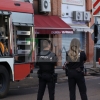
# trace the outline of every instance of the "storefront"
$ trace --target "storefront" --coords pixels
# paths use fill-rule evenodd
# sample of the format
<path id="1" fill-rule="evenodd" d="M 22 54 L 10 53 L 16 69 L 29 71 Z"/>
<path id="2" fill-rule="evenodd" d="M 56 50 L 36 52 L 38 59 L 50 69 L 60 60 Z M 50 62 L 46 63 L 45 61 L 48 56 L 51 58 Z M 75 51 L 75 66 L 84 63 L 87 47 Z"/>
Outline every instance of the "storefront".
<path id="1" fill-rule="evenodd" d="M 81 49 L 84 50 L 86 50 L 86 44 L 85 46 L 86 42 L 86 37 L 85 32 L 76 32 L 78 33 L 70 34 L 63 34 L 62 37 L 62 64 L 64 64 L 65 60 L 66 51 L 68 51 L 70 46 L 70 43 L 73 38 L 78 38 L 76 39 L 80 40 L 81 45 Z"/>
<path id="2" fill-rule="evenodd" d="M 73 29 L 66 23 L 60 18 L 57 16 L 52 16 L 40 15 L 36 15 L 34 16 L 35 30 L 35 36 L 37 40 L 38 38 L 38 44 L 36 50 L 36 54 L 37 54 L 41 51 L 41 47 L 42 43 L 41 45 L 41 40 L 46 39 L 44 38 L 51 40 L 53 44 L 53 52 L 57 53 L 55 54 L 58 55 L 58 51 L 60 47 L 61 49 L 61 45 L 60 45 L 62 41 L 61 35 L 64 34 L 73 34 Z M 61 60 L 60 61 L 61 63 Z"/>
<path id="3" fill-rule="evenodd" d="M 81 44 L 81 49 L 85 51 L 86 53 L 86 34 L 92 30 L 89 29 L 91 28 L 87 26 L 87 24 L 90 20 L 90 12 L 87 12 L 85 6 L 85 0 L 69 0 L 71 1 L 67 0 L 69 1 L 65 0 L 62 0 L 61 16 L 62 20 L 70 25 L 70 26 L 73 30 L 73 34 L 69 34 L 68 36 L 68 34 L 64 34 L 64 36 L 62 33 L 62 66 L 65 61 L 65 57 L 66 51 L 68 51 L 70 44 L 71 40 L 74 38 L 76 38 L 80 40 Z"/>

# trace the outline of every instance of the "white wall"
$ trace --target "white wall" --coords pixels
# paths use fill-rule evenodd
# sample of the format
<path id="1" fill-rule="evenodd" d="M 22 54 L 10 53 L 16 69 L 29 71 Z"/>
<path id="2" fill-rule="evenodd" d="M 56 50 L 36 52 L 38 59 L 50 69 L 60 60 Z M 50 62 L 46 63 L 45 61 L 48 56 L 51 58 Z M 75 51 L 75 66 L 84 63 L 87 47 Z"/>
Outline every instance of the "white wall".
<path id="1" fill-rule="evenodd" d="M 80 5 L 76 5 L 64 4 L 62 2 L 61 9 L 61 15 L 65 14 L 64 15 L 64 16 L 61 17 L 62 20 L 66 22 L 71 24 L 72 22 L 72 11 L 85 11 L 86 7 L 85 9 L 85 0 L 84 1 L 84 5 L 78 6 Z M 69 13 L 69 15 L 66 15 L 66 13 Z"/>

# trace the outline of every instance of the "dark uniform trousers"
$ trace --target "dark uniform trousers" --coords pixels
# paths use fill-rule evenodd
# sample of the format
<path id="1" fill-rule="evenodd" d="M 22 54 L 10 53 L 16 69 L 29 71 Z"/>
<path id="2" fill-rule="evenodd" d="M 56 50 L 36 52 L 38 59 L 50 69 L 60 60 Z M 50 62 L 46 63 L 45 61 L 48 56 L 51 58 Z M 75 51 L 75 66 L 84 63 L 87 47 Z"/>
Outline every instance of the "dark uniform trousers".
<path id="1" fill-rule="evenodd" d="M 69 70 L 68 73 L 68 80 L 69 88 L 70 96 L 70 100 L 76 100 L 76 93 L 75 95 L 76 91 L 76 83 L 77 85 L 78 86 L 81 97 L 81 100 L 88 100 L 87 97 L 86 90 L 87 92 L 86 88 L 84 76 L 84 73 L 82 72 L 78 72 L 75 70 Z"/>
<path id="2" fill-rule="evenodd" d="M 56 100 L 54 99 L 55 91 L 55 81 L 54 83 L 53 78 L 48 78 L 47 76 L 47 79 L 39 78 L 39 88 L 38 93 L 37 100 L 43 100 L 43 96 L 46 88 L 46 85 L 48 85 L 49 96 L 49 100 Z"/>

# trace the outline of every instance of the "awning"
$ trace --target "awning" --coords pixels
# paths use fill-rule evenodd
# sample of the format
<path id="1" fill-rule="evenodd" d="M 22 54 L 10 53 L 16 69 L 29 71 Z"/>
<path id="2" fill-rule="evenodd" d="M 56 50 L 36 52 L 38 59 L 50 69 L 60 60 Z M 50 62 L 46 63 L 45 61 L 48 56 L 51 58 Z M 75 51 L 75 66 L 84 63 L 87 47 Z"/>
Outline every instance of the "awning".
<path id="1" fill-rule="evenodd" d="M 34 19 L 35 29 L 35 33 L 38 34 L 56 34 L 69 33 L 73 33 L 73 29 L 61 19 L 57 16 L 53 16 L 39 15 L 34 15 Z"/>
<path id="2" fill-rule="evenodd" d="M 14 0 L 0 0 L 0 11 L 4 11 L 17 12 L 30 13 L 34 14 L 33 13 L 33 8 L 31 3 L 23 2 L 18 1 Z"/>
<path id="3" fill-rule="evenodd" d="M 91 32 L 93 30 L 89 29 L 91 28 L 84 24 L 69 24 L 73 29 L 73 31 L 80 32 Z"/>

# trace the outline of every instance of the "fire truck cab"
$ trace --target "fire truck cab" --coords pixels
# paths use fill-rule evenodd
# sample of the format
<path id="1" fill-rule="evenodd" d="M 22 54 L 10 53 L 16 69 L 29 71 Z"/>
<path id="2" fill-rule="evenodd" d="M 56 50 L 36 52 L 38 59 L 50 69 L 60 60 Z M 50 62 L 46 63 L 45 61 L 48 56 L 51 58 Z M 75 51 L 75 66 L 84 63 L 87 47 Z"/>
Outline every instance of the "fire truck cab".
<path id="1" fill-rule="evenodd" d="M 18 81 L 22 80 L 28 76 L 32 71 L 34 67 L 33 65 L 34 59 L 34 55 L 33 57 L 34 51 L 34 40 L 33 42 L 34 36 L 34 30 L 33 12 L 33 8 L 32 4 L 28 2 L 24 2 L 9 0 L 1 0 L 0 3 L 0 98 L 2 98 L 6 96 L 8 92 L 10 83 L 10 81 Z"/>

